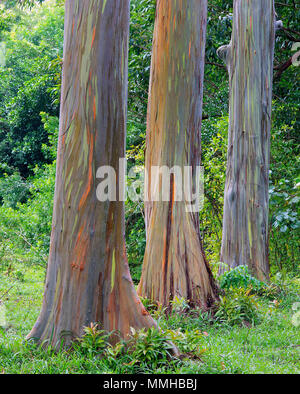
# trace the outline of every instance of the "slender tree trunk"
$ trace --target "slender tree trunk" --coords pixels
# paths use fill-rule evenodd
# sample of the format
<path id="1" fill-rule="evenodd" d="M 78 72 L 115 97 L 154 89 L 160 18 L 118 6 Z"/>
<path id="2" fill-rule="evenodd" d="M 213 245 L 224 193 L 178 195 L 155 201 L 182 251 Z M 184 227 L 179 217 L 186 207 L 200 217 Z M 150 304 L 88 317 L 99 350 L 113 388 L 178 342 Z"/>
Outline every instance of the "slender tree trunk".
<path id="1" fill-rule="evenodd" d="M 166 166 L 170 169 L 177 165 L 184 174 L 184 166 L 192 166 L 195 186 L 196 167 L 200 165 L 201 151 L 201 129 L 204 63 L 207 13 L 207 0 L 158 0 L 153 46 L 147 128 L 146 155 L 146 168 L 148 175 L 146 186 L 146 195 L 151 199 L 146 205 L 146 221 L 147 241 L 141 280 L 137 292 L 143 296 L 159 302 L 166 306 L 176 297 L 183 297 L 193 304 L 205 309 L 211 306 L 217 298 L 217 290 L 208 264 L 204 256 L 200 237 L 198 213 L 188 212 L 186 201 L 176 201 L 177 179 L 173 174 L 169 174 L 168 201 L 152 201 L 151 196 L 154 187 L 152 166 Z M 162 184 L 158 187 L 162 192 Z"/>
<path id="2" fill-rule="evenodd" d="M 41 341 L 48 340 L 57 347 L 63 337 L 67 343 L 73 338 L 81 335 L 84 327 L 93 322 L 100 322 L 105 330 L 119 330 L 122 336 L 126 337 L 131 327 L 138 328 L 152 326 L 154 322 L 142 305 L 136 293 L 130 275 L 126 257 L 124 233 L 124 204 L 117 195 L 117 201 L 99 202 L 96 196 L 96 171 L 101 166 L 110 166 L 115 169 L 117 177 L 122 173 L 119 163 L 119 158 L 125 158 L 128 41 L 129 27 L 129 0 L 66 0 L 64 59 L 62 97 L 55 199 L 51 245 L 42 311 L 28 338 L 35 337 Z"/>
<path id="3" fill-rule="evenodd" d="M 272 89 L 272 81 L 275 34 L 275 13 L 273 0 L 235 0 L 234 4 L 233 27 L 232 39 L 230 45 L 219 48 L 219 54 L 227 63 L 230 79 L 230 111 L 227 170 L 224 202 L 223 235 L 221 254 L 221 260 L 233 268 L 240 265 L 247 265 L 254 276 L 262 280 L 268 280 L 269 274 L 268 251 L 268 227 L 270 140 Z"/>

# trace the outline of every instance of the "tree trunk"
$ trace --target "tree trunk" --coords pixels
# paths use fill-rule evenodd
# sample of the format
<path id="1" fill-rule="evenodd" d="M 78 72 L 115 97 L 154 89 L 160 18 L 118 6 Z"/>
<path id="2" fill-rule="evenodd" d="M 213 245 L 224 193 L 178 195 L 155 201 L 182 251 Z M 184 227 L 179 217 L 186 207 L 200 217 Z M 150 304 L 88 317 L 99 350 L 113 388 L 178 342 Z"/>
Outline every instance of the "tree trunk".
<path id="1" fill-rule="evenodd" d="M 219 48 L 219 55 L 224 59 L 228 66 L 230 82 L 230 111 L 227 170 L 224 203 L 223 234 L 221 253 L 221 260 L 232 268 L 241 265 L 247 265 L 254 276 L 261 280 L 268 280 L 269 274 L 268 251 L 268 226 L 270 139 L 272 92 L 272 79 L 275 35 L 275 13 L 273 0 L 235 0 L 234 4 L 233 27 L 231 45 Z"/>
<path id="2" fill-rule="evenodd" d="M 147 241 L 141 280 L 138 289 L 138 294 L 168 306 L 175 296 L 185 298 L 193 305 L 206 309 L 212 305 L 217 298 L 217 290 L 208 264 L 205 258 L 201 243 L 199 227 L 199 216 L 197 212 L 187 212 L 187 201 L 176 201 L 177 178 L 171 173 L 169 177 L 168 201 L 152 201 L 151 196 L 154 186 L 152 166 L 166 166 L 170 169 L 177 165 L 184 173 L 184 166 L 193 167 L 193 191 L 195 191 L 196 167 L 200 165 L 201 155 L 201 127 L 205 44 L 207 17 L 207 0 L 158 0 L 154 35 L 148 113 L 146 151 L 146 169 L 148 176 L 146 184 L 146 194 L 150 199 L 146 204 L 146 223 Z M 162 191 L 161 183 L 158 190 Z"/>
<path id="3" fill-rule="evenodd" d="M 93 322 L 100 322 L 105 330 L 119 330 L 122 336 L 126 338 L 131 326 L 137 329 L 152 326 L 154 322 L 140 302 L 131 279 L 126 256 L 124 232 L 124 204 L 118 195 L 116 201 L 99 202 L 96 196 L 96 172 L 100 166 L 110 166 L 115 169 L 117 181 L 123 170 L 119 165 L 119 159 L 125 157 L 128 43 L 129 27 L 129 0 L 66 0 L 63 82 L 55 198 L 50 252 L 42 310 L 38 319 L 28 338 L 35 337 L 41 341 L 48 340 L 54 346 L 58 346 L 63 337 L 67 344 L 73 338 L 81 335 L 84 327 Z"/>

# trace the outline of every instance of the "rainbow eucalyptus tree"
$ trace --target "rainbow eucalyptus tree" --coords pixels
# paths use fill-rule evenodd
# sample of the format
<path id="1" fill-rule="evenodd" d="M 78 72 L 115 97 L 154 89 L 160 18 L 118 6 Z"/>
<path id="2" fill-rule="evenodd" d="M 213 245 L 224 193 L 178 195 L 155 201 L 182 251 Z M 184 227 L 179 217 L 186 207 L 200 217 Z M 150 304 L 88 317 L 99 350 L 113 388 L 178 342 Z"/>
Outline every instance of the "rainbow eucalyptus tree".
<path id="1" fill-rule="evenodd" d="M 129 0 L 66 0 L 64 56 L 61 110 L 55 198 L 50 253 L 42 308 L 39 318 L 27 338 L 36 338 L 41 341 L 48 340 L 56 347 L 63 337 L 68 344 L 72 338 L 82 335 L 83 327 L 93 322 L 100 322 L 105 330 L 119 330 L 122 336 L 126 337 L 131 327 L 138 329 L 142 327 L 149 327 L 155 323 L 140 302 L 131 279 L 126 257 L 124 234 L 124 204 L 118 194 L 116 201 L 99 201 L 96 196 L 96 177 L 98 167 L 111 166 L 116 172 L 116 180 L 123 171 L 119 164 L 119 159 L 125 156 L 128 44 L 129 26 Z"/>
<path id="2" fill-rule="evenodd" d="M 230 85 L 230 110 L 227 167 L 224 201 L 223 234 L 221 253 L 221 260 L 231 268 L 241 265 L 247 265 L 252 273 L 261 280 L 268 280 L 269 274 L 268 251 L 268 209 L 270 146 L 271 111 L 272 95 L 272 81 L 275 34 L 275 13 L 273 0 L 234 0 L 233 29 L 231 43 L 227 46 L 221 47 L 218 52 L 228 66 Z"/>
<path id="3" fill-rule="evenodd" d="M 146 227 L 147 239 L 142 274 L 137 293 L 167 306 L 176 297 L 183 297 L 193 304 L 205 309 L 211 306 L 217 298 L 217 290 L 210 269 L 203 252 L 199 229 L 199 214 L 188 209 L 188 199 L 176 198 L 181 187 L 179 179 L 171 171 L 167 182 L 163 185 L 162 180 L 155 177 L 153 167 L 178 168 L 184 175 L 184 167 L 189 166 L 194 170 L 190 180 L 194 191 L 196 183 L 196 168 L 200 165 L 201 149 L 201 133 L 203 82 L 207 12 L 207 0 L 158 0 L 153 45 L 148 113 L 146 145 Z M 153 191 L 156 187 L 160 193 L 160 198 L 156 200 L 152 199 Z M 162 199 L 163 188 L 165 193 Z"/>

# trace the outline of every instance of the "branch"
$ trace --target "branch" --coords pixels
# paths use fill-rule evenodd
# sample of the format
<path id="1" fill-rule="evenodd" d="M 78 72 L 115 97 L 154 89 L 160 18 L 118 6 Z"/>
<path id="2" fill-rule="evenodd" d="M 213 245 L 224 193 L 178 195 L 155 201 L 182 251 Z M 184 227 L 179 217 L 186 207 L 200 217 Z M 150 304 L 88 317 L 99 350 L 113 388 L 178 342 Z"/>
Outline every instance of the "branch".
<path id="1" fill-rule="evenodd" d="M 297 35 L 300 36 L 300 32 L 296 31 L 292 29 L 286 28 L 283 27 L 283 29 L 284 31 L 292 33 Z"/>
<path id="2" fill-rule="evenodd" d="M 275 5 L 286 7 L 290 7 L 295 8 L 295 4 L 293 5 L 279 2 L 275 2 Z"/>
<path id="3" fill-rule="evenodd" d="M 215 118 L 220 118 L 224 116 L 220 114 L 217 114 L 215 115 L 208 116 L 210 115 L 204 115 L 202 116 L 202 120 L 205 120 Z"/>
<path id="4" fill-rule="evenodd" d="M 289 40 L 293 42 L 299 42 L 300 40 L 300 33 L 296 31 L 292 30 L 282 27 L 280 28 L 282 29 L 280 29 Z M 296 35 L 299 35 L 299 38 L 296 38 L 291 35 L 290 33 L 289 35 L 290 32 Z"/>
<path id="5" fill-rule="evenodd" d="M 293 63 L 293 57 L 292 57 L 289 59 L 284 63 L 280 65 L 275 67 L 276 71 L 277 69 L 278 71 L 274 77 L 274 81 L 280 78 L 283 72 L 289 68 Z"/>
<path id="6" fill-rule="evenodd" d="M 222 64 L 211 62 L 206 61 L 205 64 L 212 65 L 217 67 L 226 69 L 226 67 Z"/>

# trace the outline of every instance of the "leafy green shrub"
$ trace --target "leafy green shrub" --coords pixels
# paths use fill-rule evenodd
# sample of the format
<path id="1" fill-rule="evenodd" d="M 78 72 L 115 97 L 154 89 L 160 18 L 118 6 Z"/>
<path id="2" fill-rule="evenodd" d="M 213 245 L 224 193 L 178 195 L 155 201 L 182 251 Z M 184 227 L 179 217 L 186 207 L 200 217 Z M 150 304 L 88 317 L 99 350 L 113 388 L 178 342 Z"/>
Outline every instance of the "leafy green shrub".
<path id="1" fill-rule="evenodd" d="M 42 145 L 42 150 L 46 159 L 51 161 L 56 159 L 57 149 L 58 140 L 59 122 L 59 118 L 55 116 L 51 116 L 45 112 L 41 112 L 40 114 L 42 122 L 44 126 L 44 128 L 48 135 L 48 143 Z"/>
<path id="2" fill-rule="evenodd" d="M 226 272 L 219 277 L 220 286 L 222 289 L 239 288 L 241 287 L 245 289 L 251 287 L 254 291 L 258 291 L 262 290 L 265 285 L 264 283 L 255 278 L 250 274 L 247 266 L 239 266 Z"/>
<path id="3" fill-rule="evenodd" d="M 149 299 L 140 297 L 143 304 L 147 310 L 154 318 L 163 330 L 175 330 L 176 333 L 178 329 L 187 330 L 204 330 L 206 329 L 215 323 L 213 315 L 213 311 L 204 311 L 198 308 L 191 308 L 186 299 L 175 297 L 171 304 L 173 308 L 167 308 Z"/>
<path id="4" fill-rule="evenodd" d="M 201 346 L 201 340 L 206 333 L 201 332 L 199 329 L 193 329 L 189 328 L 184 331 L 180 328 L 176 330 L 168 330 L 166 331 L 172 341 L 179 349 L 184 354 L 198 356 L 198 357 L 207 350 Z"/>
<path id="5" fill-rule="evenodd" d="M 35 174 L 28 182 L 30 197 L 23 205 L 20 201 L 15 209 L 6 205 L 0 205 L 0 244 L 5 245 L 5 255 L 2 259 L 15 261 L 20 258 L 24 261 L 29 261 L 34 264 L 46 266 L 47 257 L 49 248 L 52 214 L 53 199 L 55 178 L 55 163 L 39 168 L 35 168 Z"/>
<path id="6" fill-rule="evenodd" d="M 13 172 L 17 170 L 25 177 L 32 175 L 32 170 L 36 164 L 40 165 L 54 161 L 50 151 L 52 143 L 41 119 L 40 112 L 48 113 L 53 119 L 59 115 L 59 106 L 56 89 L 58 84 L 57 75 L 60 75 L 61 67 L 59 62 L 53 62 L 63 53 L 64 5 L 52 0 L 46 2 L 40 7 L 33 7 L 30 12 L 21 12 L 13 8 L 9 10 L 1 10 L 0 32 L 2 36 L 1 41 L 6 43 L 6 66 L 0 68 L 0 177 L 5 172 Z M 2 17 L 8 12 L 14 14 L 15 22 L 11 29 L 1 32 Z"/>
<path id="7" fill-rule="evenodd" d="M 180 298 L 176 296 L 175 296 L 173 300 L 171 301 L 172 311 L 177 314 L 183 313 L 189 310 L 190 308 L 188 302 L 185 298 L 182 297 Z"/>
<path id="8" fill-rule="evenodd" d="M 114 336 L 114 340 L 119 337 L 116 331 L 109 333 L 101 329 L 98 324 L 92 324 L 88 327 L 84 327 L 85 334 L 73 343 L 72 349 L 78 355 L 101 360 L 110 369 L 116 369 L 121 373 L 135 373 L 143 371 L 152 370 L 158 368 L 169 368 L 170 364 L 181 361 L 172 355 L 172 350 L 174 346 L 170 341 L 169 335 L 155 327 L 147 329 L 142 329 L 138 331 L 132 328 L 129 336 L 126 340 L 122 339 L 115 344 L 111 344 L 111 340 Z"/>
<path id="9" fill-rule="evenodd" d="M 166 364 L 168 360 L 172 358 L 172 353 L 173 345 L 170 343 L 169 338 L 164 332 L 154 326 L 148 329 L 144 329 L 137 331 L 131 327 L 131 333 L 130 338 L 127 345 L 132 359 L 132 363 L 140 365 L 146 365 L 152 368 L 156 368 L 162 364 Z"/>
<path id="10" fill-rule="evenodd" d="M 282 294 L 283 290 L 278 286 L 274 283 L 271 283 L 267 285 L 259 292 L 259 295 L 268 300 L 272 300 L 271 301 L 280 299 L 282 296 Z"/>
<path id="11" fill-rule="evenodd" d="M 290 308 L 295 303 L 300 301 L 300 279 L 296 277 L 290 277 L 289 275 L 278 272 L 272 279 L 270 284 L 264 288 L 261 294 L 264 298 L 271 300 L 275 300 L 279 301 L 282 308 Z"/>
<path id="12" fill-rule="evenodd" d="M 140 296 L 140 299 L 142 302 L 147 311 L 151 314 L 155 313 L 159 310 L 159 306 L 156 302 L 151 300 L 147 298 L 144 298 Z"/>
<path id="13" fill-rule="evenodd" d="M 98 324 L 91 323 L 89 327 L 84 327 L 84 335 L 75 342 L 73 346 L 74 346 L 75 350 L 79 351 L 84 354 L 88 354 L 92 355 L 99 354 L 103 354 L 109 345 L 109 339 L 112 334 L 100 329 Z"/>
<path id="14" fill-rule="evenodd" d="M 246 291 L 243 289 L 232 289 L 227 292 L 225 296 L 220 296 L 220 301 L 218 305 L 218 309 L 215 315 L 216 320 L 221 323 L 225 323 L 231 326 L 238 325 L 247 325 L 249 324 L 254 325 L 260 322 L 260 318 L 259 307 L 256 301 L 255 296 L 250 294 L 251 289 Z"/>

